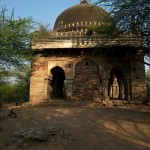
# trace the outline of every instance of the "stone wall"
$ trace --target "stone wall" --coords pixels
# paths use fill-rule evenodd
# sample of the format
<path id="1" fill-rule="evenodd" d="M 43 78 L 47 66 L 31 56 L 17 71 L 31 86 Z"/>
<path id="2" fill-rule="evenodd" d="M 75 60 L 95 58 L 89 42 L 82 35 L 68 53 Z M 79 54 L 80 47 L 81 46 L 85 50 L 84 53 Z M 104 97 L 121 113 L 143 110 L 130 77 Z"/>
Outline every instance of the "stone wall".
<path id="1" fill-rule="evenodd" d="M 67 100 L 93 100 L 97 99 L 100 100 L 105 99 L 109 99 L 109 88 L 110 76 L 112 69 L 116 73 L 118 85 L 120 86 L 120 93 L 123 95 L 119 95 L 117 99 L 121 98 L 127 100 L 138 100 L 142 101 L 146 95 L 145 76 L 144 65 L 138 62 L 134 61 L 131 62 L 131 70 L 129 70 L 129 65 L 127 61 L 123 61 L 117 60 L 114 61 L 103 56 L 93 56 L 85 55 L 79 56 L 73 55 L 70 57 L 66 56 L 62 57 L 58 56 L 48 56 L 44 57 L 40 56 L 37 57 L 35 62 L 33 62 L 32 67 L 32 71 L 30 89 L 30 102 L 33 103 L 38 103 L 38 102 L 54 100 L 55 99 L 52 95 L 52 90 L 51 82 L 53 78 L 53 75 L 51 71 L 54 67 L 58 66 L 64 70 L 65 76 L 65 92 Z M 130 82 L 130 76 L 131 78 L 131 85 Z M 122 88 L 120 85 L 122 84 Z M 136 74 L 135 72 L 136 69 Z M 130 74 L 131 71 L 131 76 Z"/>
<path id="2" fill-rule="evenodd" d="M 84 100 L 91 100 L 102 97 L 102 95 L 100 95 L 99 90 L 101 88 L 102 84 L 101 79 L 99 66 L 94 62 L 91 60 L 86 58 L 81 61 L 77 63 L 75 70 L 74 84 L 73 91 L 73 96 L 77 98 L 77 99 Z"/>
<path id="3" fill-rule="evenodd" d="M 31 103 L 35 103 L 35 102 L 37 103 L 42 101 L 43 100 L 47 99 L 47 88 L 46 83 L 47 85 L 45 78 L 47 74 L 47 62 L 45 62 L 45 58 L 43 57 L 37 57 L 35 62 L 33 62 L 32 67 L 32 72 L 30 80 L 30 101 Z"/>
<path id="4" fill-rule="evenodd" d="M 143 63 L 136 61 L 131 61 L 131 72 L 132 88 L 132 97 L 133 101 L 137 101 L 137 100 L 141 101 L 145 101 L 146 99 L 146 85 L 145 72 L 145 68 Z M 138 56 L 138 60 L 144 61 L 142 56 Z"/>

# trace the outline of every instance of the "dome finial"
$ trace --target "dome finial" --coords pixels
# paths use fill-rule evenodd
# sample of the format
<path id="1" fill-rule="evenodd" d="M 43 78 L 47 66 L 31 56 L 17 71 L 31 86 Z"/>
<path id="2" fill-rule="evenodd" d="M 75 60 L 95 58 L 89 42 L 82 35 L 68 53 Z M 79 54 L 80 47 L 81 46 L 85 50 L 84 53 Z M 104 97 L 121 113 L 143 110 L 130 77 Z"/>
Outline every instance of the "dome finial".
<path id="1" fill-rule="evenodd" d="M 80 0 L 80 4 L 88 4 L 88 0 Z"/>

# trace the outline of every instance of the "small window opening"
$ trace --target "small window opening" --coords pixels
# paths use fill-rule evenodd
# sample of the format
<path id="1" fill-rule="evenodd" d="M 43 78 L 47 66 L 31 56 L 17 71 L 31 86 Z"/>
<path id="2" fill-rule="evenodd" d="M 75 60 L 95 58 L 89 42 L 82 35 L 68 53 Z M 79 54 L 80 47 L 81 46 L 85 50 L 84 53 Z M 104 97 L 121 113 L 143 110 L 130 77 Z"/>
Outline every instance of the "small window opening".
<path id="1" fill-rule="evenodd" d="M 87 66 L 89 66 L 89 63 L 87 62 L 84 64 Z"/>
<path id="2" fill-rule="evenodd" d="M 137 80 L 140 78 L 136 77 Z"/>

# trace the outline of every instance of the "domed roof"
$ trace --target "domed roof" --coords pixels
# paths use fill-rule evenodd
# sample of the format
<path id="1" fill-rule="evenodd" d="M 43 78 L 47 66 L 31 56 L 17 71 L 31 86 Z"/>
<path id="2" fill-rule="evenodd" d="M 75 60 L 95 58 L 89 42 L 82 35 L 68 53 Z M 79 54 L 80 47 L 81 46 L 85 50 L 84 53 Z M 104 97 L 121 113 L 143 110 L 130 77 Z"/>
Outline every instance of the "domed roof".
<path id="1" fill-rule="evenodd" d="M 77 5 L 76 5 L 65 10 L 60 14 L 56 20 L 54 27 L 54 30 L 60 28 L 60 25 L 65 25 L 74 23 L 79 22 L 79 23 L 82 22 L 104 22 L 106 21 L 106 17 L 110 17 L 109 13 L 108 13 L 104 10 L 101 8 L 97 6 L 86 3 L 81 3 Z"/>

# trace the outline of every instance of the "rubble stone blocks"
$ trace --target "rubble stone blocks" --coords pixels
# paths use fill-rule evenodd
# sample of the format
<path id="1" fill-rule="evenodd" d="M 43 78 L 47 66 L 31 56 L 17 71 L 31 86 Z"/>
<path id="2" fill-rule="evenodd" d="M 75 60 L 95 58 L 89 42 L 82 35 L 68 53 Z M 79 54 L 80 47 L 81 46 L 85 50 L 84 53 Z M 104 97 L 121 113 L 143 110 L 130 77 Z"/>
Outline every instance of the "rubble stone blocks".
<path id="1" fill-rule="evenodd" d="M 35 142 L 49 142 L 53 144 L 64 144 L 66 145 L 71 143 L 73 139 L 71 135 L 62 130 L 58 128 L 27 128 L 23 129 L 19 129 L 21 130 L 15 132 L 14 135 L 15 140 L 17 141 L 17 146 L 19 147 L 21 147 L 30 146 L 26 144 L 28 143 Z"/>

